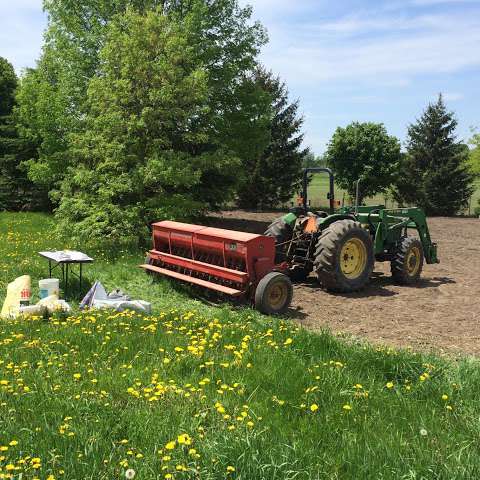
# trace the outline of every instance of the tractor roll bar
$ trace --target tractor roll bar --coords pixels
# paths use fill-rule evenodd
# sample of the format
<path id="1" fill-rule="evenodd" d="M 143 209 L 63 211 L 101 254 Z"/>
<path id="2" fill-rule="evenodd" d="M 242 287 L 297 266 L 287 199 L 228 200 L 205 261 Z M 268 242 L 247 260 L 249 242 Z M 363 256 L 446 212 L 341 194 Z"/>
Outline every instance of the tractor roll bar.
<path id="1" fill-rule="evenodd" d="M 312 167 L 304 169 L 302 187 L 303 208 L 307 213 L 308 203 L 307 193 L 308 185 L 308 175 L 311 173 L 319 173 L 326 172 L 329 176 L 329 192 L 328 196 L 330 208 L 330 214 L 333 214 L 335 209 L 334 183 L 334 176 L 332 171 L 330 168 L 322 167 Z"/>

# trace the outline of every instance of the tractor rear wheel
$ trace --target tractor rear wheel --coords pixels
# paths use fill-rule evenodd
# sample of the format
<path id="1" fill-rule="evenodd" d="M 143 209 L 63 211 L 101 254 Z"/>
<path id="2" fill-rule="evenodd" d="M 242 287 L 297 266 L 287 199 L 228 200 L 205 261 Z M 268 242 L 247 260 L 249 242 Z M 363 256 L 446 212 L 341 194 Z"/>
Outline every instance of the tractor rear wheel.
<path id="1" fill-rule="evenodd" d="M 417 283 L 420 277 L 423 268 L 424 258 L 423 248 L 421 243 L 417 238 L 411 237 L 403 237 L 401 240 L 396 253 L 391 262 L 391 272 L 395 282 L 401 285 L 411 285 Z"/>
<path id="2" fill-rule="evenodd" d="M 275 238 L 276 253 L 275 258 L 275 263 L 278 264 L 286 260 L 287 242 L 292 239 L 293 232 L 293 228 L 283 220 L 282 217 L 275 220 L 267 229 L 264 235 Z"/>
<path id="3" fill-rule="evenodd" d="M 369 233 L 362 227 L 360 223 L 349 219 L 336 221 L 325 229 L 318 240 L 315 253 L 314 266 L 319 281 L 323 287 L 330 291 L 347 293 L 360 290 L 367 285 L 374 266 L 373 244 Z"/>
<path id="4" fill-rule="evenodd" d="M 291 303 L 293 295 L 293 288 L 289 277 L 283 273 L 277 272 L 270 272 L 259 281 L 255 293 L 255 308 L 265 314 L 272 315 L 281 314 L 285 312 Z"/>

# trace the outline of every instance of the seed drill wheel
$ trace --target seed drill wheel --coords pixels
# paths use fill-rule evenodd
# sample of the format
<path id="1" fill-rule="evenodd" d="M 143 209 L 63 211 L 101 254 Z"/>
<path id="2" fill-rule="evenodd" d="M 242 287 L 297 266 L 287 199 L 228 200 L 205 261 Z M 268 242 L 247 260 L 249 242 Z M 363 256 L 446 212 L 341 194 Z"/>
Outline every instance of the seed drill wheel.
<path id="1" fill-rule="evenodd" d="M 391 272 L 395 282 L 402 285 L 410 285 L 418 282 L 423 268 L 424 258 L 422 243 L 418 239 L 411 237 L 403 237 L 400 243 L 397 251 L 391 262 Z"/>
<path id="2" fill-rule="evenodd" d="M 270 272 L 264 277 L 259 282 L 255 292 L 255 308 L 265 314 L 273 315 L 284 313 L 290 305 L 293 295 L 293 289 L 291 281 L 287 275 L 279 272 Z"/>
<path id="3" fill-rule="evenodd" d="M 333 223 L 323 231 L 317 243 L 315 253 L 314 266 L 319 282 L 328 290 L 336 292 L 348 292 L 357 291 L 365 287 L 368 282 L 374 266 L 374 258 L 372 241 L 368 232 L 362 228 L 360 223 L 347 219 Z"/>

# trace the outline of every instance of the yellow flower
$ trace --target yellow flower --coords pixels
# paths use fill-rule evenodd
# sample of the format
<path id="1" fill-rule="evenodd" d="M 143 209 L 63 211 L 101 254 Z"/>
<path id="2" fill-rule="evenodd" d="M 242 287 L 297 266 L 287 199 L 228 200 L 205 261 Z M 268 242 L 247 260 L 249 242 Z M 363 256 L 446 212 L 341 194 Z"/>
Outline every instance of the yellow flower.
<path id="1" fill-rule="evenodd" d="M 360 384 L 358 383 L 356 384 L 355 384 L 354 388 L 358 390 L 363 388 L 364 387 Z"/>
<path id="2" fill-rule="evenodd" d="M 393 382 L 388 382 L 386 385 L 386 386 L 388 389 L 392 389 L 394 386 Z"/>
<path id="3" fill-rule="evenodd" d="M 14 440 L 12 440 L 9 444 L 10 446 L 14 446 L 18 445 L 18 441 Z"/>
<path id="4" fill-rule="evenodd" d="M 173 478 L 172 474 L 168 473 L 163 477 L 168 480 L 168 479 L 172 479 Z"/>
<path id="5" fill-rule="evenodd" d="M 227 465 L 226 471 L 229 472 L 235 472 L 235 467 L 229 465 L 228 467 Z"/>
<path id="6" fill-rule="evenodd" d="M 342 410 L 349 411 L 353 408 L 348 404 L 345 404 L 342 408 L 344 409 Z"/>
<path id="7" fill-rule="evenodd" d="M 128 442 L 128 440 L 127 439 L 123 439 L 118 443 L 123 444 L 127 444 Z"/>
<path id="8" fill-rule="evenodd" d="M 187 434 L 182 434 L 177 437 L 177 440 L 180 445 L 181 444 L 187 445 L 191 445 L 192 442 L 190 436 Z"/>
<path id="9" fill-rule="evenodd" d="M 317 411 L 319 407 L 318 406 L 317 404 L 313 404 L 310 406 L 310 410 L 313 412 Z"/>
<path id="10" fill-rule="evenodd" d="M 74 375 L 73 373 L 73 378 L 77 380 L 79 380 L 81 378 L 81 374 L 79 373 L 75 373 Z"/>
<path id="11" fill-rule="evenodd" d="M 15 465 L 11 464 L 7 464 L 5 468 L 8 471 L 14 470 L 15 469 Z"/>
<path id="12" fill-rule="evenodd" d="M 452 411 L 453 409 L 454 408 L 450 405 L 447 405 L 446 408 L 447 410 Z"/>
<path id="13" fill-rule="evenodd" d="M 165 446 L 165 449 L 169 450 L 173 450 L 174 449 L 176 445 L 176 441 L 172 441 L 168 442 Z"/>
<path id="14" fill-rule="evenodd" d="M 443 398 L 441 399 L 445 401 L 448 400 L 449 397 L 447 396 L 449 395 L 443 394 L 441 398 Z"/>
<path id="15" fill-rule="evenodd" d="M 287 338 L 284 343 L 284 345 L 288 345 L 292 343 L 293 341 L 293 339 L 291 338 Z"/>
<path id="16" fill-rule="evenodd" d="M 54 475 L 50 474 L 47 478 L 46 480 L 55 480 L 55 479 Z"/>

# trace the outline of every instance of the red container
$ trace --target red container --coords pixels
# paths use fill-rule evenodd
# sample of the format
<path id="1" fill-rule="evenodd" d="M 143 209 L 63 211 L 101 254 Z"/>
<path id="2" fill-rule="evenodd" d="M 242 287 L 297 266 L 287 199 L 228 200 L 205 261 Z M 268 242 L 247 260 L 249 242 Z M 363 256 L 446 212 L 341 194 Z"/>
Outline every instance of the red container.
<path id="1" fill-rule="evenodd" d="M 255 287 L 263 277 L 274 269 L 275 247 L 275 238 L 260 235 L 182 223 L 169 221 L 164 221 L 153 224 L 153 248 L 150 252 L 151 268 L 147 269 L 229 294 L 237 296 L 254 291 Z"/>

